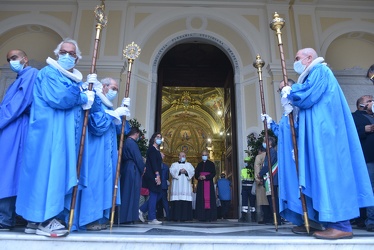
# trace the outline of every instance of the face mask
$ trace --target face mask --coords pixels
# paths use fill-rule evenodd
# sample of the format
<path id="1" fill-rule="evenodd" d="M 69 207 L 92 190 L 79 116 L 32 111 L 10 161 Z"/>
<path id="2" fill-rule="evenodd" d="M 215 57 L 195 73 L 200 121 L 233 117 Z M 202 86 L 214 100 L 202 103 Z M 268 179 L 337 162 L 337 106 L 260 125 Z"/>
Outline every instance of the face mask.
<path id="1" fill-rule="evenodd" d="M 263 148 L 266 149 L 266 143 L 262 143 Z"/>
<path id="2" fill-rule="evenodd" d="M 8 62 L 10 63 L 10 66 L 11 70 L 15 72 L 16 73 L 18 73 L 23 69 L 24 65 L 25 64 L 21 64 L 20 61 L 21 60 L 16 60 Z"/>
<path id="3" fill-rule="evenodd" d="M 372 111 L 374 114 L 374 103 L 372 106 Z"/>
<path id="4" fill-rule="evenodd" d="M 138 142 L 140 140 L 140 136 L 139 136 L 136 141 Z"/>
<path id="5" fill-rule="evenodd" d="M 67 53 L 64 55 L 59 55 L 58 61 L 57 61 L 60 66 L 64 69 L 66 70 L 70 70 L 70 69 L 74 68 L 75 64 L 76 58 L 75 58 L 71 56 Z"/>
<path id="6" fill-rule="evenodd" d="M 246 161 L 244 164 L 247 168 L 248 164 Z"/>
<path id="7" fill-rule="evenodd" d="M 204 155 L 203 157 L 202 155 L 202 160 L 205 161 L 208 159 L 208 156 Z"/>
<path id="8" fill-rule="evenodd" d="M 155 141 L 157 145 L 160 145 L 162 143 L 162 139 L 156 139 Z"/>
<path id="9" fill-rule="evenodd" d="M 109 88 L 108 94 L 107 92 L 106 96 L 108 99 L 108 100 L 112 101 L 117 95 L 117 91 L 110 89 Z"/>
<path id="10" fill-rule="evenodd" d="M 305 58 L 298 61 L 294 62 L 294 71 L 299 74 L 302 74 L 304 71 L 306 67 L 306 65 L 304 65 L 303 66 L 302 61 L 307 58 L 306 56 Z"/>
<path id="11" fill-rule="evenodd" d="M 186 160 L 185 156 L 184 158 L 183 156 L 181 159 L 181 162 L 185 162 Z"/>

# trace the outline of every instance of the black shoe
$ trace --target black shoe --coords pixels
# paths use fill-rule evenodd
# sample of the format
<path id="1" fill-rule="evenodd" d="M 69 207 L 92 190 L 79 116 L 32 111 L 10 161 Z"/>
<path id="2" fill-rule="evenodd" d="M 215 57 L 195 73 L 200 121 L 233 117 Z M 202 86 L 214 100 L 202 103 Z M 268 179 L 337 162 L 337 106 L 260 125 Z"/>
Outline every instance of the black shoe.
<path id="1" fill-rule="evenodd" d="M 374 232 L 374 224 L 369 224 L 366 226 L 366 230 L 369 232 Z"/>
<path id="2" fill-rule="evenodd" d="M 0 229 L 1 231 L 6 230 L 10 230 L 14 227 L 6 225 L 0 223 Z"/>

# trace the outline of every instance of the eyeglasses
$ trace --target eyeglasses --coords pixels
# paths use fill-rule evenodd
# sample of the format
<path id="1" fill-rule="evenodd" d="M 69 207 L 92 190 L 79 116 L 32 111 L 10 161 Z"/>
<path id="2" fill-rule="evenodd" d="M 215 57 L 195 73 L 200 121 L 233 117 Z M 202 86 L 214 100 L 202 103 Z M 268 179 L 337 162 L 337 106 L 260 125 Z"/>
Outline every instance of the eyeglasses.
<path id="1" fill-rule="evenodd" d="M 76 52 L 72 51 L 70 51 L 60 50 L 59 53 L 59 55 L 63 55 L 68 54 L 73 57 L 76 58 L 77 58 Z"/>

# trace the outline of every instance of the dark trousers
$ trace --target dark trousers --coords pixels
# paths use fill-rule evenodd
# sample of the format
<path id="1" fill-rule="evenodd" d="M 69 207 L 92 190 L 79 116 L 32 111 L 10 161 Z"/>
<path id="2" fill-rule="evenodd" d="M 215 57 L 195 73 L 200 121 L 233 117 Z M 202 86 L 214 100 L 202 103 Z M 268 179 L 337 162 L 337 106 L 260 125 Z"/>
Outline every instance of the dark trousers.
<path id="1" fill-rule="evenodd" d="M 229 210 L 231 201 L 229 200 L 220 200 L 221 204 L 221 216 L 223 219 L 227 219 L 228 217 Z"/>
<path id="2" fill-rule="evenodd" d="M 256 205 L 256 196 L 251 194 L 252 186 L 242 186 L 242 193 L 241 191 L 242 199 L 242 206 L 248 206 L 248 199 L 249 201 L 250 207 L 255 207 Z"/>
<path id="3" fill-rule="evenodd" d="M 281 222 L 279 212 L 279 201 L 278 190 L 278 186 L 274 186 L 274 191 L 275 207 L 276 213 L 278 225 L 280 225 Z M 274 212 L 273 208 L 272 199 L 271 195 L 267 195 L 267 197 L 269 204 L 271 214 L 275 213 Z M 272 218 L 275 216 L 270 217 Z M 270 220 L 273 221 L 273 219 Z"/>
<path id="4" fill-rule="evenodd" d="M 167 197 L 168 193 L 166 192 L 168 191 L 167 189 L 163 189 L 162 192 L 162 198 L 157 203 L 157 218 L 164 218 L 164 215 L 163 210 L 165 210 L 166 218 L 168 220 L 170 219 L 169 210 L 169 203 Z"/>

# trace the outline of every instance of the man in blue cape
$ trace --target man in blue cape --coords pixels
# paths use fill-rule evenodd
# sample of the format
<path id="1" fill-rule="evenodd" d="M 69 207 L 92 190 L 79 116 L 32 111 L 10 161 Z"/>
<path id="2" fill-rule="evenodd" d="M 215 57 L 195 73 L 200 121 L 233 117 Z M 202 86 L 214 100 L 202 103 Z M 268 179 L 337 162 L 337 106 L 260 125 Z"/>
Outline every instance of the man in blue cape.
<path id="1" fill-rule="evenodd" d="M 323 57 L 318 57 L 316 51 L 310 48 L 306 48 L 298 51 L 295 58 L 294 69 L 300 76 L 297 83 L 292 85 L 292 91 L 289 85 L 285 87 L 289 93 L 288 98 L 292 103 L 300 109 L 298 119 L 299 183 L 307 200 L 309 217 L 324 224 L 326 230 L 313 233 L 316 238 L 325 239 L 340 239 L 353 237 L 352 228 L 349 220 L 359 216 L 359 208 L 374 205 L 374 198 L 364 158 L 352 116 L 346 100 L 337 80 L 330 69 L 325 65 Z M 317 212 L 316 217 L 310 212 Z"/>
<path id="2" fill-rule="evenodd" d="M 122 122 L 121 117 L 124 115 L 129 118 L 130 114 L 128 107 L 130 106 L 130 98 L 124 98 L 122 102 L 122 106 L 114 110 L 112 101 L 116 98 L 118 90 L 118 84 L 113 78 L 105 78 L 101 80 L 102 85 L 95 88 L 96 94 L 95 99 L 90 112 L 88 123 L 88 141 L 90 149 L 88 156 L 90 168 L 88 186 L 80 191 L 79 220 L 75 221 L 78 225 L 80 229 L 84 229 L 85 224 L 87 230 L 97 231 L 106 228 L 106 224 L 109 218 L 112 205 L 112 200 L 118 159 L 117 136 L 121 131 Z M 119 205 L 120 201 L 119 189 L 117 189 L 116 204 Z M 129 133 L 130 127 L 128 121 L 126 121 L 125 134 Z"/>
<path id="3" fill-rule="evenodd" d="M 29 122 L 30 107 L 33 99 L 32 94 L 34 82 L 37 76 L 38 70 L 29 66 L 28 58 L 25 52 L 21 50 L 10 50 L 7 54 L 7 60 L 10 66 L 11 70 L 17 73 L 17 78 L 9 87 L 5 94 L 3 100 L 0 104 L 0 143 L 1 147 L 0 154 L 0 170 L 2 174 L 0 176 L 0 229 L 11 229 L 15 224 L 15 206 L 18 187 L 19 172 L 22 164 L 24 143 L 26 139 Z"/>
<path id="4" fill-rule="evenodd" d="M 34 86 L 33 95 L 34 99 L 31 109 L 28 135 L 25 146 L 24 158 L 19 181 L 20 185 L 16 205 L 16 212 L 29 221 L 28 225 L 25 230 L 26 233 L 34 233 L 51 237 L 67 236 L 68 230 L 55 217 L 63 215 L 64 211 L 70 208 L 71 193 L 72 189 L 77 183 L 77 172 L 76 167 L 83 121 L 83 109 L 89 109 L 94 101 L 94 91 L 82 91 L 80 87 L 82 74 L 74 68 L 76 64 L 81 57 L 77 42 L 71 39 L 66 39 L 57 46 L 54 52 L 57 57 L 57 61 L 49 57 L 46 61 L 48 65 L 39 71 Z M 83 159 L 79 184 L 82 188 L 87 186 L 87 161 Z M 92 75 L 89 82 L 97 82 L 96 75 Z"/>

